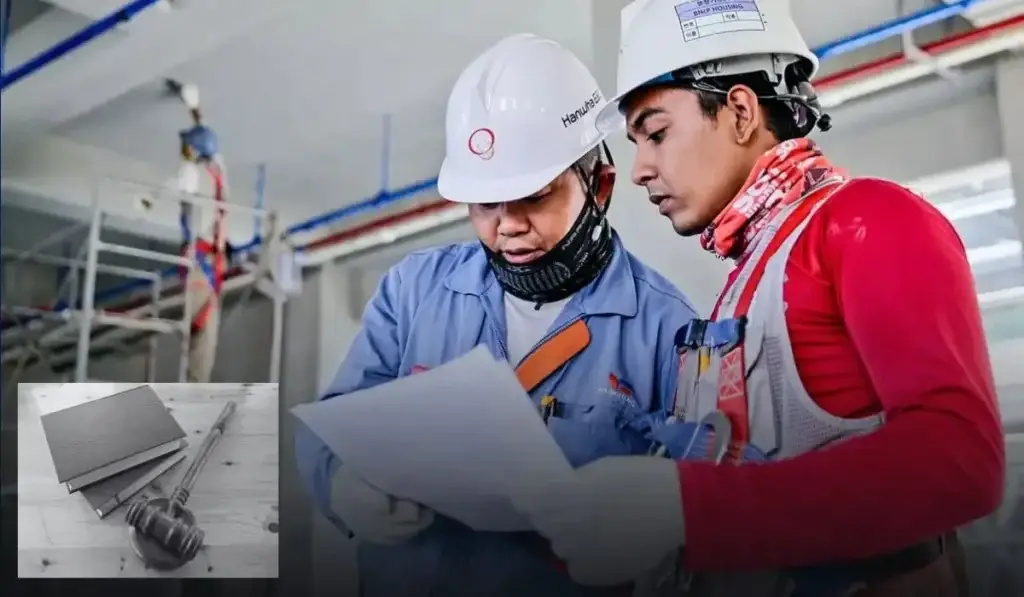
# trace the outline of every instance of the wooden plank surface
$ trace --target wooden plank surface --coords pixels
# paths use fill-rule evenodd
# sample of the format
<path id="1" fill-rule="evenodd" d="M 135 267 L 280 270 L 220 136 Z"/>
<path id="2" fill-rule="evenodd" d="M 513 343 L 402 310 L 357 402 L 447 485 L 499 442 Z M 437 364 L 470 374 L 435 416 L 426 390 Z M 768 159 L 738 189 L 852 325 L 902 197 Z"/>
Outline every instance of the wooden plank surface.
<path id="1" fill-rule="evenodd" d="M 188 436 L 187 458 L 144 490 L 149 497 L 168 497 L 187 469 L 209 429 L 228 400 L 234 400 L 239 406 L 199 477 L 187 505 L 206 534 L 204 550 L 190 564 L 171 572 L 147 569 L 129 545 L 124 506 L 100 520 L 82 496 L 69 493 L 58 481 L 40 420 L 42 415 L 135 387 L 140 384 L 91 383 L 87 384 L 20 384 L 18 395 L 18 577 L 139 577 L 276 578 L 278 574 L 278 473 L 279 451 L 278 384 L 151 384 Z"/>

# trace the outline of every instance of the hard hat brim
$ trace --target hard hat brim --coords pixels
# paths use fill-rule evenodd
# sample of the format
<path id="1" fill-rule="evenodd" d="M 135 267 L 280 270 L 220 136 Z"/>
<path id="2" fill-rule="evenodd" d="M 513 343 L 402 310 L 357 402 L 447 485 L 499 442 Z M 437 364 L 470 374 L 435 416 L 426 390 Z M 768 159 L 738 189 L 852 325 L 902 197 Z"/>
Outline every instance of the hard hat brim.
<path id="1" fill-rule="evenodd" d="M 579 157 L 565 163 L 528 174 L 502 178 L 469 178 L 454 168 L 450 160 L 445 159 L 440 170 L 437 187 L 442 198 L 457 203 L 471 204 L 502 203 L 509 202 L 531 196 L 541 190 L 573 165 Z"/>
<path id="2" fill-rule="evenodd" d="M 598 113 L 595 120 L 595 126 L 602 135 L 608 135 L 622 131 L 626 129 L 626 118 L 621 109 L 621 102 L 626 96 L 643 87 L 643 85 L 623 93 L 619 94 L 609 100 L 601 109 Z"/>

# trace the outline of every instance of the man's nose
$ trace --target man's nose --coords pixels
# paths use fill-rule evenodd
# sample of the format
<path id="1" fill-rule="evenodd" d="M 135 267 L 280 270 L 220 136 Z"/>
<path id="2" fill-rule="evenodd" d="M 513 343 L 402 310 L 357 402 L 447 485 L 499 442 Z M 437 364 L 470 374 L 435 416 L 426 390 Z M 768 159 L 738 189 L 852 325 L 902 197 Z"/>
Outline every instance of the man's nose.
<path id="1" fill-rule="evenodd" d="M 528 215 L 528 211 L 522 203 L 518 201 L 513 201 L 499 205 L 499 214 L 498 233 L 504 236 L 516 236 L 528 232 L 530 228 L 530 224 Z"/>
<path id="2" fill-rule="evenodd" d="M 631 179 L 633 183 L 639 186 L 645 186 L 657 177 L 657 171 L 651 158 L 650 152 L 642 148 L 638 147 L 636 153 L 635 158 L 631 172 Z"/>

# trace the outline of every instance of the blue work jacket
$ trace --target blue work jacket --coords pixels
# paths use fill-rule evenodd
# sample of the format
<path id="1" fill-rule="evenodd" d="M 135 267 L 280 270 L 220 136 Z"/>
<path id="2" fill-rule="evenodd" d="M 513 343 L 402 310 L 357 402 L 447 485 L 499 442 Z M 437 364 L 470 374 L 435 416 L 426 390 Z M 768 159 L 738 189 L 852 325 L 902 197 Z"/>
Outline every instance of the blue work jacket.
<path id="1" fill-rule="evenodd" d="M 646 453 L 651 442 L 643 431 L 628 424 L 626 413 L 639 411 L 656 415 L 672 407 L 678 370 L 674 341 L 675 331 L 696 315 L 691 305 L 673 285 L 628 253 L 617 236 L 614 256 L 604 272 L 571 299 L 538 346 L 569 325 L 582 320 L 590 331 L 589 345 L 528 392 L 539 408 L 542 397 L 554 396 L 561 407 L 548 421 L 549 429 L 571 463 L 577 467 L 604 456 Z M 363 315 L 363 325 L 324 399 L 332 399 L 451 361 L 483 343 L 498 358 L 507 358 L 503 292 L 479 243 L 473 242 L 412 253 L 385 274 Z M 450 519 L 438 515 L 431 527 L 401 546 L 388 547 L 362 543 L 358 548 L 360 594 L 369 597 L 524 597 L 560 597 L 621 595 L 623 590 L 577 586 L 557 564 L 545 540 L 533 533 L 478 533 Z M 341 463 L 319 439 L 300 423 L 296 436 L 297 465 L 318 509 L 342 531 L 346 526 L 330 508 L 331 477 Z"/>

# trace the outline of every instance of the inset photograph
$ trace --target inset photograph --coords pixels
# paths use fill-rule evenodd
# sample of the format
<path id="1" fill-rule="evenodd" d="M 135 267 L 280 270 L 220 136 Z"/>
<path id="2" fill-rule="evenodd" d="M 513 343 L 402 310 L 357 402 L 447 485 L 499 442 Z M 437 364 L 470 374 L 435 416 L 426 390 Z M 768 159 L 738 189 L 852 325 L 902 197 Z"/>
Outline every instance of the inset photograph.
<path id="1" fill-rule="evenodd" d="M 278 384 L 199 384 L 23 383 L 18 385 L 18 574 L 20 578 L 47 577 L 78 578 L 148 577 L 271 578 L 278 577 L 278 467 L 279 463 Z"/>

